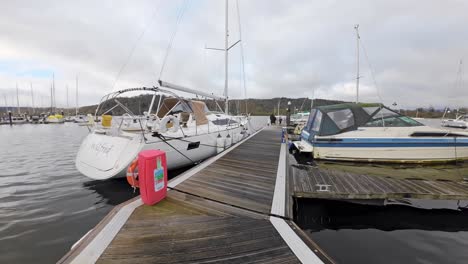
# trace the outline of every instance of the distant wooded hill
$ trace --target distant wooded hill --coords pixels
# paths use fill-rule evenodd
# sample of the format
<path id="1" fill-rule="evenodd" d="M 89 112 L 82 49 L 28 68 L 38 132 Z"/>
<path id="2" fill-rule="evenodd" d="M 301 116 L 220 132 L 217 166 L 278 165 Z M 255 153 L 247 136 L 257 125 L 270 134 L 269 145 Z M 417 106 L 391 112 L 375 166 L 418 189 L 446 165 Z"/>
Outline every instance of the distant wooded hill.
<path id="1" fill-rule="evenodd" d="M 287 115 L 287 104 L 289 100 L 291 103 L 291 111 L 310 111 L 311 100 L 306 98 L 273 98 L 271 99 L 260 99 L 230 100 L 229 103 L 230 113 L 237 115 L 246 113 L 246 107 L 248 112 L 253 115 L 269 115 L 272 113 L 278 114 L 278 104 L 279 106 L 279 111 L 280 115 Z M 147 111 L 151 102 L 151 95 L 141 95 L 141 96 L 126 98 L 119 98 L 119 102 L 123 104 L 135 114 L 143 114 L 144 111 Z M 212 100 L 205 100 L 197 99 L 205 102 L 208 108 L 213 111 L 221 111 L 224 107 L 224 102 L 220 101 L 216 102 Z M 314 105 L 326 105 L 342 103 L 344 101 L 338 101 L 319 99 L 314 99 Z M 95 113 L 96 105 L 81 107 L 79 112 L 90 113 Z M 124 113 L 121 107 L 117 107 L 113 113 L 115 115 L 120 115 Z M 105 108 L 109 108 L 112 103 L 104 107 Z M 155 102 L 157 105 L 158 98 Z"/>
<path id="2" fill-rule="evenodd" d="M 269 115 L 272 113 L 278 114 L 278 105 L 280 115 L 287 115 L 287 101 L 291 102 L 291 112 L 310 111 L 311 99 L 305 98 L 283 98 L 261 99 L 230 100 L 229 105 L 231 114 L 242 114 L 246 113 L 246 105 L 248 113 L 252 115 Z M 135 114 L 143 114 L 143 112 L 148 110 L 152 96 L 150 95 L 142 95 L 134 97 L 122 97 L 117 100 Z M 408 110 L 400 109 L 401 113 L 412 117 L 416 116 L 426 118 L 441 118 L 445 110 L 430 108 L 419 108 L 416 110 Z M 224 102 L 216 102 L 212 100 L 201 100 L 206 103 L 209 109 L 213 111 L 220 111 L 220 108 L 224 109 Z M 317 106 L 344 103 L 344 101 L 329 100 L 323 99 L 314 99 L 314 105 Z M 96 109 L 97 105 L 86 106 L 80 107 L 79 112 L 82 114 L 94 114 Z M 66 115 L 74 115 L 75 109 L 56 108 L 55 112 L 60 113 L 63 111 Z M 458 113 L 468 113 L 461 108 L 460 111 L 452 111 L 445 116 L 452 119 Z M 48 108 L 36 108 L 34 113 L 46 113 L 50 112 L 50 107 Z M 117 107 L 112 112 L 113 115 L 121 115 L 125 113 L 121 107 Z M 21 107 L 21 113 L 32 113 L 32 108 L 28 107 Z M 116 103 L 110 102 L 104 108 L 105 111 Z M 9 110 L 16 114 L 17 110 L 16 107 L 8 107 Z M 5 107 L 0 107 L 0 113 L 5 113 L 7 108 Z M 154 102 L 157 104 L 158 99 Z"/>

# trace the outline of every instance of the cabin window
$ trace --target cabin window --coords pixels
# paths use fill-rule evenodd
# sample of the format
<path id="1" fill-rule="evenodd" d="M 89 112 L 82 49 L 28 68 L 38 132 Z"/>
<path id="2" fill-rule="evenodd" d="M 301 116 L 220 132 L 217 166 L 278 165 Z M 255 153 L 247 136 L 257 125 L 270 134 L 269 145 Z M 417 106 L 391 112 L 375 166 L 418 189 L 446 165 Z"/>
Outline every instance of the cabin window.
<path id="1" fill-rule="evenodd" d="M 373 117 L 373 119 L 382 118 L 393 116 L 398 116 L 401 115 L 397 113 L 390 110 L 386 108 L 381 108 Z"/>
<path id="2" fill-rule="evenodd" d="M 225 118 L 227 119 L 219 119 L 212 121 L 215 125 L 232 125 L 238 123 L 234 120 L 230 119 Z"/>
<path id="3" fill-rule="evenodd" d="M 326 113 L 332 120 L 340 130 L 353 126 L 354 126 L 354 117 L 352 111 L 349 109 L 345 109 L 336 111 Z"/>
<path id="4" fill-rule="evenodd" d="M 320 127 L 322 119 L 322 112 L 320 111 L 318 111 L 316 115 L 313 123 L 311 129 L 311 131 L 319 132 L 320 131 Z"/>
<path id="5" fill-rule="evenodd" d="M 308 121 L 304 129 L 306 131 L 310 131 L 310 130 L 312 126 L 314 117 L 315 117 L 316 109 L 312 109 L 308 118 Z"/>
<path id="6" fill-rule="evenodd" d="M 371 115 L 379 109 L 379 107 L 363 107 L 364 111 L 369 115 Z"/>
<path id="7" fill-rule="evenodd" d="M 405 127 L 420 126 L 424 125 L 406 116 L 403 116 L 398 113 L 386 108 L 381 108 L 372 118 L 372 119 L 363 126 L 368 127 Z"/>
<path id="8" fill-rule="evenodd" d="M 391 116 L 393 117 L 388 117 L 377 119 L 375 119 L 369 122 L 364 126 L 366 127 L 407 127 L 418 126 L 422 126 L 424 125 L 408 117 L 404 116 Z"/>

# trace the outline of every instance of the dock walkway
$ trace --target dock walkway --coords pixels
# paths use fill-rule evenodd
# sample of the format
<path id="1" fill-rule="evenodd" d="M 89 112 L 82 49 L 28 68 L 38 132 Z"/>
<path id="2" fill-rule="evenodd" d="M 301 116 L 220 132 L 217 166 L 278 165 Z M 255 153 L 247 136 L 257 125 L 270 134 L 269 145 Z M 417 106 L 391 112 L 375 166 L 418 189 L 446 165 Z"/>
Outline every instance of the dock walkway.
<path id="1" fill-rule="evenodd" d="M 169 184 L 170 189 L 166 199 L 154 206 L 144 206 L 139 199 L 135 199 L 115 208 L 105 219 L 73 248 L 59 263 L 204 263 L 219 262 L 242 263 L 314 263 L 331 262 L 331 260 L 287 218 L 286 193 L 285 179 L 286 175 L 286 165 L 277 161 L 286 157 L 286 145 L 280 142 L 280 128 L 266 128 L 221 154 L 206 161 L 172 180 Z"/>

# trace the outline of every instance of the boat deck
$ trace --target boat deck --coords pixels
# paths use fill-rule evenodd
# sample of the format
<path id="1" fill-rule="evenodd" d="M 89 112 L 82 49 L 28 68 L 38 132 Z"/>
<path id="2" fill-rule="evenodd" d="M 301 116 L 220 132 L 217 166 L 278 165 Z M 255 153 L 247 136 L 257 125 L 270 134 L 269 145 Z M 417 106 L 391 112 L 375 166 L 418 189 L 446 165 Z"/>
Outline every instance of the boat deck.
<path id="1" fill-rule="evenodd" d="M 130 201 L 116 208 L 94 229 L 65 256 L 58 263 L 157 263 L 206 263 L 211 262 L 248 263 L 254 262 L 271 263 L 315 263 L 332 262 L 295 224 L 286 217 L 287 205 L 285 182 L 276 178 L 286 176 L 286 165 L 277 161 L 286 161 L 286 145 L 280 142 L 281 132 L 279 128 L 268 127 L 219 155 L 208 160 L 172 180 L 169 184 L 169 191 L 166 199 L 154 206 L 142 205 L 140 198 Z"/>
<path id="2" fill-rule="evenodd" d="M 407 179 L 398 179 L 387 177 L 359 174 L 330 169 L 323 169 L 319 166 L 293 165 L 290 168 L 290 174 L 292 190 L 292 195 L 297 198 L 347 199 L 396 199 L 403 198 L 426 199 L 455 200 L 468 200 L 468 182 L 445 181 L 437 180 Z"/>

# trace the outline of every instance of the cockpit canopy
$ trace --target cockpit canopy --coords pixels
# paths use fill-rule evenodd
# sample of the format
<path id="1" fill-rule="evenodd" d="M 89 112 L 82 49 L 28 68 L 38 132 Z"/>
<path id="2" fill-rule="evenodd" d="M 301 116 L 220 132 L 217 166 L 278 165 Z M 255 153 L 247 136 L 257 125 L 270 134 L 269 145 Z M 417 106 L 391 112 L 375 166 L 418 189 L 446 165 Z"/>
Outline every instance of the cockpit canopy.
<path id="1" fill-rule="evenodd" d="M 162 103 L 157 114 L 158 118 L 162 118 L 167 115 L 173 115 L 181 113 L 193 113 L 194 119 L 196 120 L 196 124 L 199 125 L 207 124 L 208 122 L 206 115 L 209 111 L 205 103 L 201 101 L 186 100 L 177 98 L 165 98 Z"/>
<path id="2" fill-rule="evenodd" d="M 344 104 L 340 104 L 324 106 L 320 106 L 312 109 L 307 123 L 304 128 L 309 134 L 322 136 L 339 134 L 345 132 L 355 130 L 359 127 L 403 127 L 422 126 L 424 125 L 406 116 L 400 114 L 382 105 L 376 105 L 378 104 L 363 106 L 352 103 L 346 103 Z"/>

